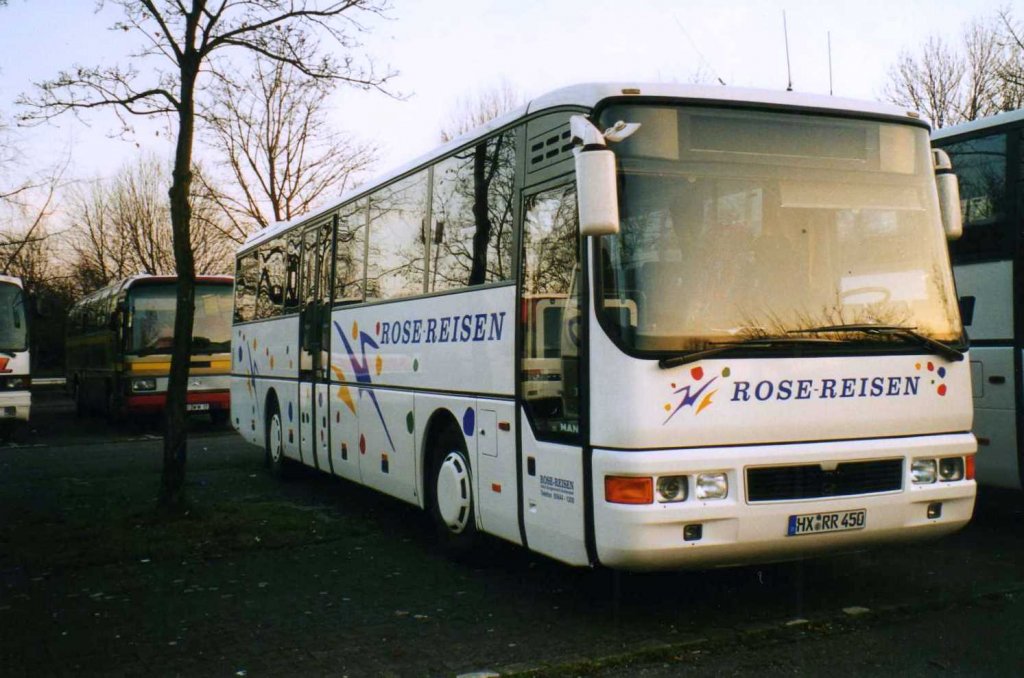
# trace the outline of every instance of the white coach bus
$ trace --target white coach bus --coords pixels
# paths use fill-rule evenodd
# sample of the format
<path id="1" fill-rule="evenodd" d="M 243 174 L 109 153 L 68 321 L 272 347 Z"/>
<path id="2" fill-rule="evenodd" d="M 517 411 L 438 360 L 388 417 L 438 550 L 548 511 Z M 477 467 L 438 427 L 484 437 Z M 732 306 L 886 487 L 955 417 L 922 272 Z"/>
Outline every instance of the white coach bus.
<path id="1" fill-rule="evenodd" d="M 1024 175 L 1021 171 L 1024 139 L 1024 109 L 941 129 L 933 134 L 933 145 L 948 153 L 959 178 L 964 235 L 949 246 L 959 293 L 963 301 L 964 321 L 972 343 L 971 362 L 975 412 L 974 429 L 979 447 L 978 479 L 980 483 L 1018 489 L 1024 487 L 1024 418 L 1024 385 L 1022 361 L 1024 354 L 1024 304 L 1017 304 L 1024 282 L 1024 249 L 1019 226 L 1024 215 Z"/>
<path id="2" fill-rule="evenodd" d="M 31 402 L 31 362 L 30 357 L 27 307 L 21 278 L 0 274 L 0 434 L 6 437 L 14 433 L 16 428 L 26 426 L 30 416 Z"/>
<path id="3" fill-rule="evenodd" d="M 879 104 L 778 92 L 684 86 L 598 84 L 556 90 L 364 187 L 310 218 L 270 227 L 250 237 L 238 252 L 231 399 L 233 424 L 250 442 L 263 446 L 271 469 L 296 461 L 357 482 L 429 510 L 449 547 L 468 550 L 479 532 L 489 533 L 568 563 L 634 569 L 701 567 L 782 559 L 952 532 L 971 519 L 975 496 L 970 371 L 945 240 L 958 232 L 957 210 L 939 210 L 955 196 L 955 177 L 935 175 L 927 127 L 915 114 Z"/>

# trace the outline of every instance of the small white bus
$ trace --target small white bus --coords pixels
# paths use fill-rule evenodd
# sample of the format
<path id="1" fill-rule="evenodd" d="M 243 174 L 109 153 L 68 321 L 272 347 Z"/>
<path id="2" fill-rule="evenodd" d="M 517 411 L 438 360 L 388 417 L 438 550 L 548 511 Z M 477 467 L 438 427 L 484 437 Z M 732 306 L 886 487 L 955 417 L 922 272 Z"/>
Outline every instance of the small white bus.
<path id="1" fill-rule="evenodd" d="M 31 367 L 29 343 L 27 305 L 21 278 L 0 274 L 0 432 L 5 436 L 11 435 L 17 428 L 26 426 L 30 416 L 31 402 Z"/>
<path id="2" fill-rule="evenodd" d="M 451 549 L 470 550 L 478 533 L 489 533 L 570 564 L 636 569 L 703 567 L 785 559 L 954 532 L 971 518 L 975 496 L 970 370 L 945 239 L 957 234 L 957 214 L 939 209 L 955 195 L 955 178 L 936 175 L 927 125 L 916 115 L 890 106 L 789 93 L 674 85 L 593 84 L 554 91 L 338 200 L 315 215 L 256 232 L 237 253 L 232 360 L 231 421 L 247 440 L 263 447 L 271 469 L 298 462 L 379 490 L 428 510 Z"/>

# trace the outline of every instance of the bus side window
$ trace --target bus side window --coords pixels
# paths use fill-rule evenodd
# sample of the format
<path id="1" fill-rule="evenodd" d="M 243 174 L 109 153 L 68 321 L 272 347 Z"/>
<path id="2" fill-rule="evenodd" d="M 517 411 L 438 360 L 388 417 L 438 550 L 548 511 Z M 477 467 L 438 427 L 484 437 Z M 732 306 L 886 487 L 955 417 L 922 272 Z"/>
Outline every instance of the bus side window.
<path id="1" fill-rule="evenodd" d="M 299 268 L 301 248 L 301 231 L 293 231 L 287 235 L 286 250 L 286 266 L 284 298 L 283 308 L 285 314 L 297 312 L 299 307 Z"/>
<path id="2" fill-rule="evenodd" d="M 335 262 L 333 303 L 338 304 L 349 304 L 361 302 L 363 285 L 365 248 L 366 218 L 365 199 L 343 207 L 340 213 L 335 246 Z"/>
<path id="3" fill-rule="evenodd" d="M 252 252 L 239 258 L 236 272 L 235 293 L 235 321 L 242 322 L 253 320 L 255 316 L 256 293 L 259 271 L 259 265 L 256 252 Z"/>
<path id="4" fill-rule="evenodd" d="M 522 301 L 523 343 L 521 367 L 521 393 L 525 407 L 539 439 L 575 440 L 579 432 L 579 416 L 578 347 L 580 318 L 573 279 L 578 272 L 579 246 L 575 185 L 568 185 L 530 196 L 526 199 L 523 239 Z"/>
<path id="5" fill-rule="evenodd" d="M 427 171 L 422 171 L 379 190 L 369 197 L 370 223 L 370 238 L 366 296 L 370 299 L 394 299 L 424 293 L 427 211 Z"/>

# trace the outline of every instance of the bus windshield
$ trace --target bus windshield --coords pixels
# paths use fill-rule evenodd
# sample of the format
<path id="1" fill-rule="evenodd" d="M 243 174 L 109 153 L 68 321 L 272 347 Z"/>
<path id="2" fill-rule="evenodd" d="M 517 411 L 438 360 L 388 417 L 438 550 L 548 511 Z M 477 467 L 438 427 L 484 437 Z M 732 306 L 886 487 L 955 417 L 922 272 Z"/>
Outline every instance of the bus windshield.
<path id="1" fill-rule="evenodd" d="M 175 283 L 139 285 L 131 290 L 129 305 L 131 320 L 128 352 L 138 354 L 170 353 L 173 345 L 174 319 L 176 304 Z M 231 334 L 232 285 L 196 284 L 192 355 L 229 351 Z"/>
<path id="2" fill-rule="evenodd" d="M 812 328 L 873 324 L 911 328 L 933 340 L 957 342 L 962 333 L 943 231 L 940 225 L 927 129 L 917 126 L 867 120 L 738 110 L 633 105 L 608 107 L 601 116 L 606 127 L 619 120 L 642 123 L 636 134 L 614 148 L 620 164 L 620 234 L 602 239 L 600 272 L 604 295 L 599 295 L 604 325 L 633 351 L 697 351 L 721 342 L 814 335 Z M 900 342 L 899 336 L 833 332 L 818 335 L 829 340 Z"/>
<path id="3" fill-rule="evenodd" d="M 27 349 L 27 326 L 23 291 L 19 286 L 8 283 L 0 283 L 0 352 L 23 351 Z"/>

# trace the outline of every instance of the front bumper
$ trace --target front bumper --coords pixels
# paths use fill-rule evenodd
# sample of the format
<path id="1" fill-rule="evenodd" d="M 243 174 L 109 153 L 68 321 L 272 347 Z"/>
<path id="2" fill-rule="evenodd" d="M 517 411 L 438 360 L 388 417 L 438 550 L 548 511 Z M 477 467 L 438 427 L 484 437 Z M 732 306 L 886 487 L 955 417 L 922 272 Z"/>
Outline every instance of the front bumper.
<path id="1" fill-rule="evenodd" d="M 874 440 L 863 440 L 763 446 L 627 452 L 595 449 L 593 455 L 593 484 L 595 535 L 598 559 L 607 566 L 626 569 L 697 568 L 794 559 L 813 554 L 832 551 L 847 551 L 887 542 L 941 536 L 963 527 L 972 517 L 976 491 L 973 479 L 913 486 L 910 475 L 911 459 L 924 457 L 965 456 L 976 453 L 976 441 L 970 433 Z M 902 489 L 883 493 L 795 500 L 747 502 L 744 471 L 749 467 L 898 458 L 904 458 Z M 721 500 L 699 500 L 692 496 L 680 503 L 633 505 L 606 503 L 603 483 L 606 475 L 692 475 L 703 471 L 728 473 L 729 495 Z M 787 537 L 790 516 L 851 510 L 866 509 L 866 527 L 855 530 Z M 701 539 L 684 541 L 684 527 L 700 524 Z M 942 503 L 941 517 L 927 517 L 928 505 Z"/>
<path id="2" fill-rule="evenodd" d="M 230 411 L 230 391 L 215 391 L 195 392 L 189 391 L 186 400 L 187 406 L 194 406 L 189 410 L 196 412 Z M 137 394 L 126 396 L 123 409 L 126 414 L 155 414 L 163 411 L 166 406 L 166 393 L 154 393 L 141 395 Z"/>
<path id="3" fill-rule="evenodd" d="M 28 421 L 30 416 L 31 402 L 31 393 L 27 390 L 20 391 L 10 391 L 0 393 L 0 421 Z"/>

